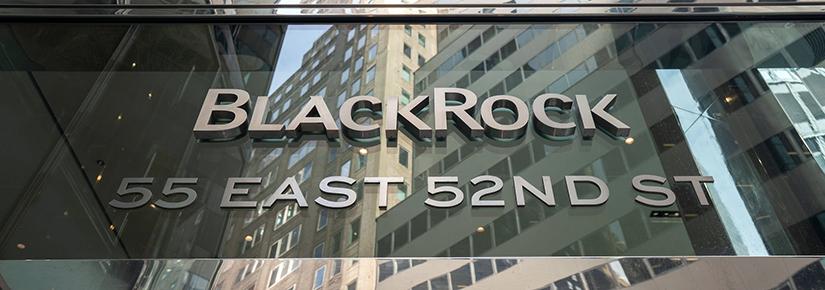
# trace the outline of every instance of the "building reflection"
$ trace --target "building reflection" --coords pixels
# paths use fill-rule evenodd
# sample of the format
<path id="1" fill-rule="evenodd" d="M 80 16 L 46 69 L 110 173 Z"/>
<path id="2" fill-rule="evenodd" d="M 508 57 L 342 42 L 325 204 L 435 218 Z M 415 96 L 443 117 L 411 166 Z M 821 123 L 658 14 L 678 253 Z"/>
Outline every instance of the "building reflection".
<path id="1" fill-rule="evenodd" d="M 512 149 L 501 149 L 448 137 L 445 147 L 421 148 L 416 153 L 414 193 L 423 192 L 423 178 L 434 175 L 531 175 L 537 180 L 539 175 L 592 174 L 617 184 L 640 172 L 656 172 L 663 175 L 702 174 L 722 177 L 728 174 L 731 186 L 723 188 L 720 181 L 710 190 L 718 192 L 714 208 L 700 208 L 690 194 L 679 194 L 679 210 L 684 218 L 671 220 L 657 218 L 650 210 L 609 204 L 598 215 L 606 220 L 577 224 L 574 228 L 589 227 L 589 232 L 571 234 L 552 222 L 571 222 L 569 218 L 584 210 L 556 208 L 541 213 L 541 206 L 518 208 L 491 215 L 480 210 L 457 209 L 441 212 L 416 206 L 424 197 L 410 204 L 407 213 L 398 206 L 379 219 L 378 254 L 404 256 L 457 256 L 494 255 L 498 252 L 523 255 L 616 255 L 655 251 L 663 255 L 800 253 L 821 247 L 811 235 L 822 231 L 815 223 L 803 231 L 779 219 L 797 211 L 787 207 L 795 203 L 813 206 L 807 217 L 821 211 L 808 198 L 778 193 L 783 191 L 810 192 L 791 188 L 816 184 L 823 173 L 803 164 L 814 164 L 788 121 L 767 111 L 778 106 L 766 102 L 747 107 L 749 101 L 770 94 L 755 69 L 771 65 L 780 57 L 797 54 L 786 52 L 772 54 L 749 49 L 765 28 L 727 23 L 688 28 L 676 25 L 558 25 L 442 27 L 439 55 L 416 73 L 417 94 L 426 94 L 435 86 L 468 87 L 483 97 L 507 93 L 527 99 L 541 93 L 558 92 L 594 95 L 613 93 L 626 97 L 611 110 L 635 129 L 633 143 L 590 144 L 589 156 L 602 157 L 584 162 L 549 153 L 555 150 L 563 153 L 568 144 L 528 138 Z M 820 28 L 796 27 L 783 50 L 815 55 L 804 59 L 806 65 L 816 65 Z M 743 150 L 754 160 L 773 158 L 777 153 L 791 155 L 792 166 L 764 180 L 741 170 L 762 167 L 769 171 L 783 167 L 744 162 Z M 681 96 L 673 97 L 659 72 L 679 69 L 688 81 Z M 687 130 L 697 119 L 706 120 L 715 137 L 709 138 Z M 714 173 L 700 157 L 717 158 L 721 155 L 728 161 Z M 707 151 L 707 147 L 686 146 L 693 141 L 719 143 L 718 155 Z M 758 190 L 761 184 L 786 185 L 783 189 L 770 194 Z M 538 247 L 525 247 L 527 241 L 551 236 L 555 239 Z M 774 131 L 754 132 L 754 122 Z M 761 147 L 779 143 L 788 145 L 763 151 Z M 684 107 L 678 98 L 698 104 Z M 444 232 L 467 234 L 442 238 Z M 561 168 L 541 159 L 551 157 Z M 729 58 L 746 50 L 747 57 Z M 669 244 L 669 248 L 655 248 L 654 244 Z M 437 247 L 433 245 L 432 236 L 439 236 Z M 645 156 L 644 152 L 658 152 L 658 156 Z M 480 159 L 493 167 L 478 165 Z M 478 227 L 486 229 L 481 235 L 475 231 Z M 691 245 L 679 244 L 690 239 Z"/>
<path id="2" fill-rule="evenodd" d="M 821 184 L 825 181 L 822 147 L 823 91 L 824 30 L 816 24 L 737 23 L 590 23 L 582 24 L 542 24 L 406 25 L 340 24 L 324 26 L 240 25 L 112 25 L 96 30 L 83 25 L 8 24 L 0 28 L 2 80 L 10 88 L 5 122 L 14 130 L 5 155 L 6 192 L 0 253 L 5 259 L 100 258 L 246 258 L 222 261 L 211 277 L 207 269 L 186 280 L 164 280 L 164 271 L 185 273 L 192 264 L 142 265 L 140 283 L 164 288 L 182 285 L 223 289 L 451 289 L 503 285 L 524 277 L 512 274 L 546 269 L 553 260 L 534 260 L 536 256 L 808 255 L 825 253 Z M 468 140 L 456 132 L 441 140 L 418 140 L 403 133 L 395 145 L 377 140 L 328 140 L 307 136 L 300 141 L 197 143 L 190 130 L 207 88 L 240 87 L 255 95 L 269 95 L 268 122 L 288 124 L 310 96 L 322 96 L 333 112 L 350 96 L 399 97 L 403 106 L 438 87 L 468 88 L 483 99 L 504 93 L 528 100 L 545 93 L 584 94 L 592 100 L 613 92 L 620 97 L 611 112 L 633 127 L 631 138 L 623 139 L 599 132 L 594 139 L 550 140 L 531 131 L 523 139 L 500 142 Z M 219 208 L 227 177 L 262 177 L 261 185 L 252 187 L 248 198 L 261 202 L 288 177 L 296 177 L 310 201 L 319 195 L 316 186 L 322 178 L 336 174 L 360 180 L 367 176 L 403 176 L 406 182 L 390 188 L 388 208 L 378 209 L 377 185 L 356 184 L 360 202 L 347 209 L 302 208 L 287 202 L 253 210 L 232 210 Z M 682 258 L 629 258 L 582 262 L 579 266 L 530 280 L 536 288 L 559 289 L 641 288 L 703 262 Z M 184 210 L 171 211 L 149 206 L 127 211 L 108 208 L 124 177 L 154 177 L 153 190 L 159 192 L 168 177 L 199 177 L 197 202 Z M 479 190 L 468 179 L 481 174 L 505 178 L 504 189 L 493 198 L 505 200 L 505 207 L 440 209 L 423 206 L 428 176 L 457 176 L 465 194 Z M 679 199 L 672 207 L 653 209 L 633 203 L 629 180 L 638 174 L 714 176 L 711 206 L 700 206 L 689 187 L 671 184 Z M 561 175 L 593 175 L 611 183 L 611 201 L 602 207 L 569 207 Z M 511 176 L 516 174 L 536 184 L 544 176 L 552 176 L 559 205 L 550 207 L 530 198 L 524 207 L 514 207 Z M 304 50 L 282 44 L 289 31 L 311 36 Z M 759 285 L 809 285 L 782 276 Z M 43 47 L 49 38 L 64 54 Z M 327 258 L 400 257 L 404 259 L 325 259 Z M 508 121 L 507 112 L 496 112 L 496 117 Z M 364 116 L 357 122 L 380 122 Z M 555 119 L 570 115 L 551 113 Z"/>
<path id="3" fill-rule="evenodd" d="M 532 289 L 695 289 L 820 289 L 825 286 L 825 268 L 821 259 L 809 257 L 709 257 L 692 258 L 670 257 L 584 258 L 502 258 L 410 259 L 318 259 L 330 263 L 355 264 L 368 263 L 378 265 L 377 271 L 382 276 L 376 284 L 352 283 L 334 289 L 433 289 L 497 289 L 514 285 Z M 4 287 L 31 289 L 67 288 L 76 289 L 231 289 L 222 282 L 224 276 L 234 276 L 237 269 L 267 268 L 274 269 L 271 276 L 255 278 L 265 280 L 272 286 L 265 283 L 240 289 L 328 289 L 320 278 L 313 278 L 305 284 L 278 284 L 280 266 L 302 262 L 306 259 L 231 259 L 221 260 L 195 259 L 191 260 L 116 260 L 0 261 L 0 272 Z M 33 279 L 30 270 L 55 279 Z"/>
<path id="4" fill-rule="evenodd" d="M 408 25 L 388 26 L 366 25 L 335 25 L 323 32 L 306 51 L 297 69 L 270 95 L 269 122 L 288 124 L 310 96 L 323 96 L 335 116 L 338 108 L 350 96 L 366 95 L 384 98 L 391 95 L 400 97 L 402 105 L 409 102 L 413 88 L 413 72 L 436 53 L 435 25 Z M 300 208 L 291 203 L 277 204 L 270 209 L 233 212 L 229 221 L 222 255 L 233 257 L 301 258 L 312 257 L 368 257 L 374 254 L 375 218 L 383 213 L 377 206 L 377 185 L 361 186 L 355 189 L 361 201 L 352 207 L 341 210 L 331 210 L 318 207 Z M 324 176 L 334 175 L 347 176 L 360 180 L 367 176 L 401 176 L 411 181 L 413 143 L 407 136 L 400 136 L 395 147 L 383 145 L 363 145 L 350 141 L 331 143 L 313 140 L 276 148 L 263 146 L 251 149 L 249 166 L 243 172 L 249 176 L 263 176 L 262 186 L 250 194 L 253 199 L 263 200 L 288 177 L 294 176 L 302 187 L 314 188 Z M 263 287 L 302 288 L 318 279 L 331 289 L 356 284 L 373 285 L 375 262 L 354 263 L 320 260 L 289 260 L 293 262 L 274 265 L 266 263 L 238 270 L 238 276 L 228 275 L 218 281 L 225 288 Z M 389 208 L 405 199 L 410 193 L 409 182 L 390 187 Z M 314 189 L 307 193 L 307 200 L 313 200 L 318 194 Z M 358 122 L 374 122 L 368 118 L 360 118 Z M 299 32 L 305 28 L 293 27 Z"/>
<path id="5" fill-rule="evenodd" d="M 521 287 L 534 289 L 631 289 L 694 288 L 715 289 L 719 288 L 748 289 L 777 286 L 773 289 L 818 289 L 825 286 L 825 269 L 822 261 L 815 258 L 730 258 L 712 257 L 698 258 L 660 257 L 642 258 L 501 258 L 414 259 L 376 259 L 378 279 L 376 284 L 350 284 L 339 289 L 377 289 L 412 289 L 416 290 L 465 289 L 490 289 L 511 286 L 517 283 Z M 250 266 L 265 267 L 265 263 L 288 264 L 298 260 L 275 261 L 271 260 L 237 260 L 222 265 L 219 275 L 231 275 L 232 269 L 242 269 Z M 313 285 L 295 286 L 299 284 L 260 286 L 253 289 L 317 289 L 323 286 L 322 279 L 315 277 Z M 351 259 L 334 259 L 332 263 L 348 264 L 357 262 Z M 358 259 L 360 264 L 370 259 Z M 216 289 L 224 289 L 219 285 Z"/>

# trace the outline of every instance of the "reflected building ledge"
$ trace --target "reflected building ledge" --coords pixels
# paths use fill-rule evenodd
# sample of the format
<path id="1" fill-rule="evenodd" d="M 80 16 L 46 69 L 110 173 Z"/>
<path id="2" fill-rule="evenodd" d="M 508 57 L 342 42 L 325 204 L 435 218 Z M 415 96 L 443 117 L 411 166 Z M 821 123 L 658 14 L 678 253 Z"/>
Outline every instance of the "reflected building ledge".
<path id="1" fill-rule="evenodd" d="M 55 288 L 88 289 L 360 289 L 456 289 L 470 287 L 482 289 L 501 289 L 515 283 L 525 288 L 546 289 L 620 289 L 685 288 L 684 281 L 691 281 L 693 287 L 704 289 L 820 289 L 825 286 L 825 270 L 822 257 L 774 257 L 633 257 L 613 258 L 591 257 L 529 257 L 464 258 L 328 259 L 175 259 L 153 260 L 52 260 L 0 261 L 0 286 L 4 289 L 46 289 Z M 345 275 L 339 270 L 343 267 L 360 267 L 356 275 Z M 725 275 L 735 271 L 738 276 Z"/>

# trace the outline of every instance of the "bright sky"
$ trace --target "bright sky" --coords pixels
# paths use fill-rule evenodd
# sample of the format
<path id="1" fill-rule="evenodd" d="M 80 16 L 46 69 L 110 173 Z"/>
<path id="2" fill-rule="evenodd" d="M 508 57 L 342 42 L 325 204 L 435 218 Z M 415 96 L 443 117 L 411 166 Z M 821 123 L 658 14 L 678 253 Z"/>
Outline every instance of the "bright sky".
<path id="1" fill-rule="evenodd" d="M 300 68 L 304 53 L 311 49 L 314 41 L 320 37 L 325 32 L 329 29 L 330 25 L 288 25 L 282 48 L 278 57 L 276 68 L 269 91 L 269 96 L 293 74 Z"/>

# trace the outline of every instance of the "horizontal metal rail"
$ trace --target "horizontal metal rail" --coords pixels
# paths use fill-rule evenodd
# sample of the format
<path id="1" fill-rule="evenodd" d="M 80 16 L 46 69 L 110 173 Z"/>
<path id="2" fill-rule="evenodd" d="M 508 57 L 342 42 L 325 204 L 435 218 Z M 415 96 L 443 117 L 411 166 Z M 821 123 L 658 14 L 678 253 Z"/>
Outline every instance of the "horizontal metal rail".
<path id="1" fill-rule="evenodd" d="M 825 1 L 793 2 L 726 2 L 610 3 L 605 1 L 594 3 L 491 3 L 416 4 L 188 4 L 0 4 L 0 22 L 90 22 L 135 23 L 145 22 L 160 23 L 192 22 L 245 23 L 255 22 L 300 24 L 307 23 L 361 23 L 365 22 L 388 23 L 527 22 L 652 22 L 741 21 L 825 21 Z M 578 9 L 574 13 L 569 9 Z"/>
<path id="2" fill-rule="evenodd" d="M 776 1 L 769 2 L 640 2 L 636 3 L 622 2 L 573 3 L 569 2 L 563 3 L 461 3 L 407 4 L 282 4 L 0 4 L 0 9 L 47 9 L 51 8 L 58 9 L 289 9 L 338 8 L 347 9 L 362 8 L 366 9 L 375 8 L 558 8 L 619 7 L 763 7 L 786 6 L 825 6 L 825 1 L 796 1 L 792 2 Z"/>

